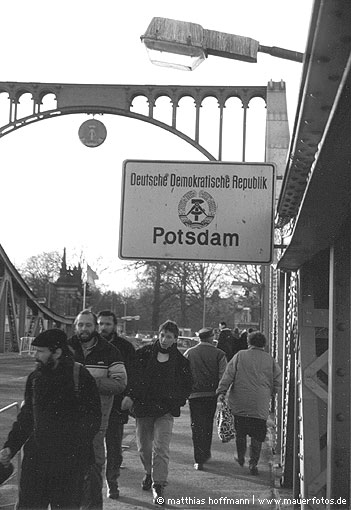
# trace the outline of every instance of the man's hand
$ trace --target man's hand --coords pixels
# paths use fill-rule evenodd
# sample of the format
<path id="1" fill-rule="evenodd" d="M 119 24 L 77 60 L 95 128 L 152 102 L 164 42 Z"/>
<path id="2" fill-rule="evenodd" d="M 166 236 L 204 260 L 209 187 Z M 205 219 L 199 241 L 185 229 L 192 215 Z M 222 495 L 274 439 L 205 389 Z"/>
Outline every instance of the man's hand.
<path id="1" fill-rule="evenodd" d="M 125 396 L 122 401 L 121 404 L 121 410 L 129 410 L 131 409 L 133 405 L 133 401 L 130 397 L 126 396 Z"/>
<path id="2" fill-rule="evenodd" d="M 4 465 L 6 467 L 8 467 L 10 463 L 12 457 L 10 448 L 8 446 L 0 451 L 0 463 Z"/>

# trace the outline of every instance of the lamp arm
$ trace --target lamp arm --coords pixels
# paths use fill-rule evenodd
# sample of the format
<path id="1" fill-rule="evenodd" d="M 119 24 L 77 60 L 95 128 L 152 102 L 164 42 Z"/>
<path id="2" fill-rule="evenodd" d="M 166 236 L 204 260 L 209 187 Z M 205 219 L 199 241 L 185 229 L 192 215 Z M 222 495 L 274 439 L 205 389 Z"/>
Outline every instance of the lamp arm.
<path id="1" fill-rule="evenodd" d="M 289 50 L 282 48 L 274 46 L 273 47 L 265 46 L 260 44 L 258 47 L 258 51 L 264 53 L 268 54 L 272 56 L 280 58 L 294 61 L 299 62 L 303 62 L 303 60 L 304 54 L 296 51 Z"/>

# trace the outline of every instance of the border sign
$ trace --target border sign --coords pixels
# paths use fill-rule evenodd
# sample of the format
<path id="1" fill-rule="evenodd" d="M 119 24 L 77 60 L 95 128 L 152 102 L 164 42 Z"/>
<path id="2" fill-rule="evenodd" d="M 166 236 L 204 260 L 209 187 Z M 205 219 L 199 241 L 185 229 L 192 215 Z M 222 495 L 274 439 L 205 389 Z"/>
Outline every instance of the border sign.
<path id="1" fill-rule="evenodd" d="M 271 262 L 273 252 L 275 168 L 273 163 L 247 163 L 126 160 L 123 164 L 123 174 L 120 229 L 119 258 L 124 259 L 196 261 L 218 263 L 230 263 L 267 264 Z"/>

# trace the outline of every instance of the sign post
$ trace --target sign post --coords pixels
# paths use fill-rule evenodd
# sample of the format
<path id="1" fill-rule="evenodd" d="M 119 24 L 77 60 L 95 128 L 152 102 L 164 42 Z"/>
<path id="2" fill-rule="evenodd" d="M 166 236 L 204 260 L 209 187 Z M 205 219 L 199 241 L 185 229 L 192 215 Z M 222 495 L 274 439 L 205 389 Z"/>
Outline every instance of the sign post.
<path id="1" fill-rule="evenodd" d="M 272 260 L 273 249 L 275 168 L 273 164 L 263 163 L 194 162 L 188 161 L 154 161 L 126 160 L 123 165 L 123 177 L 121 210 L 119 257 L 125 259 L 199 261 L 203 262 L 226 263 L 269 264 Z"/>

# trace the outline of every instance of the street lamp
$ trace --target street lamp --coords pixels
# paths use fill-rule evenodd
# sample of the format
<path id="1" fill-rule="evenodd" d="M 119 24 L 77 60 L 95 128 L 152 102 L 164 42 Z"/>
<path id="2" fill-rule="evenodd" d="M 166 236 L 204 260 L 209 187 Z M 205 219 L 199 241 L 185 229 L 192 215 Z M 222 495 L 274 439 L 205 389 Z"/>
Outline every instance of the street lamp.
<path id="1" fill-rule="evenodd" d="M 183 70 L 193 70 L 210 55 L 239 60 L 253 63 L 257 62 L 257 52 L 267 53 L 273 56 L 298 62 L 303 62 L 303 53 L 276 47 L 261 46 L 258 41 L 247 37 L 204 29 L 201 25 L 193 23 L 174 20 L 166 18 L 154 17 L 145 33 L 141 38 L 147 49 L 151 62 L 157 65 L 170 67 Z"/>

